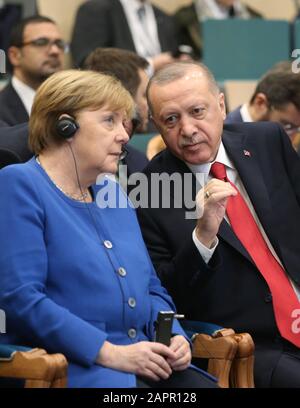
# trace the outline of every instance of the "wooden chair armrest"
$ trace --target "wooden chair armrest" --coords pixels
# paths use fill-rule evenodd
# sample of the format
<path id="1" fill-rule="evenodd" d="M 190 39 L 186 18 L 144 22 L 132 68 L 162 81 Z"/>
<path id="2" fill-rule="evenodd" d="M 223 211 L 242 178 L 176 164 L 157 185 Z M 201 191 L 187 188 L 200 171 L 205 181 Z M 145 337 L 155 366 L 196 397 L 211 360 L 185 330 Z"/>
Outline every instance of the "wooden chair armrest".
<path id="1" fill-rule="evenodd" d="M 208 366 L 208 372 L 218 378 L 218 385 L 223 388 L 229 388 L 229 377 L 231 366 L 237 350 L 238 344 L 234 337 L 230 336 L 224 336 L 214 337 L 204 334 L 198 334 L 194 336 L 193 343 L 193 357 L 209 359 Z"/>
<path id="2" fill-rule="evenodd" d="M 26 352 L 22 351 L 16 351 L 10 361 L 0 361 L 0 377 L 25 379 L 25 388 L 45 388 L 62 386 L 66 386 L 67 370 L 67 362 L 65 358 L 62 354 L 52 354 L 54 355 L 47 354 L 45 350 L 41 349 L 32 349 Z"/>
<path id="3" fill-rule="evenodd" d="M 233 335 L 238 344 L 236 355 L 232 365 L 230 376 L 230 382 L 232 387 L 237 388 L 254 388 L 254 354 L 255 346 L 251 336 L 247 333 L 241 333 Z"/>

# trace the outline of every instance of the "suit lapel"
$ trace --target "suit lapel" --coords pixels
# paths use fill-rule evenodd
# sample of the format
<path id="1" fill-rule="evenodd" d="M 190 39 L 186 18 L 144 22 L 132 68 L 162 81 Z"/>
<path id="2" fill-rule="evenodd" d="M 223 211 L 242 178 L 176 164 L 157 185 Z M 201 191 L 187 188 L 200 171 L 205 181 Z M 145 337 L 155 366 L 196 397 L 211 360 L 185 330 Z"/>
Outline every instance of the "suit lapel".
<path id="1" fill-rule="evenodd" d="M 256 152 L 253 147 L 249 142 L 249 138 L 236 132 L 230 132 L 225 130 L 223 136 L 223 143 L 229 156 L 233 162 L 238 173 L 243 183 L 260 221 L 264 220 L 264 225 L 268 226 L 267 220 L 268 220 L 272 209 L 268 191 L 263 179 L 261 170 L 258 164 L 256 156 Z"/>
<path id="2" fill-rule="evenodd" d="M 222 140 L 225 148 L 236 169 L 238 172 L 261 223 L 268 236 L 271 236 L 272 216 L 272 209 L 268 193 L 267 188 L 262 177 L 261 171 L 256 158 L 256 152 L 246 135 L 234 131 L 224 130 L 223 136 Z M 219 228 L 218 236 L 225 241 L 252 262 L 252 260 L 248 253 L 242 245 L 227 222 L 224 219 Z M 175 157 L 166 149 L 166 166 L 170 174 L 174 172 L 186 173 L 190 173 L 189 168 L 180 160 Z M 198 183 L 193 183 L 193 201 L 199 188 Z M 277 246 L 274 241 L 273 245 Z"/>
<path id="3" fill-rule="evenodd" d="M 120 31 L 119 34 L 119 38 L 121 42 L 119 46 L 119 48 L 121 48 L 127 49 L 136 52 L 135 46 L 134 43 L 132 36 L 123 7 L 120 1 L 119 0 L 115 0 L 114 5 L 115 10 L 113 12 L 114 23 L 114 27 Z M 121 43 L 122 43 L 122 47 L 121 47 Z"/>
<path id="4" fill-rule="evenodd" d="M 29 116 L 21 99 L 18 94 L 13 87 L 11 83 L 7 86 L 7 103 L 10 107 L 12 111 L 16 121 L 16 124 L 27 122 L 29 120 Z"/>
<path id="5" fill-rule="evenodd" d="M 251 262 L 252 261 L 249 255 L 240 242 L 229 225 L 226 220 L 223 220 L 221 224 L 219 229 L 218 236 L 229 244 L 233 247 L 244 256 L 248 258 Z M 186 165 L 186 164 L 177 158 L 167 149 L 166 149 L 164 153 L 165 157 L 165 164 L 164 169 L 167 169 L 168 174 L 172 174 L 178 171 L 183 177 L 184 173 L 192 174 L 190 170 Z M 195 200 L 196 195 L 201 187 L 193 174 L 192 196 L 192 200 Z M 185 205 L 185 198 L 182 203 L 184 211 L 191 211 Z"/>
<path id="6" fill-rule="evenodd" d="M 276 225 L 275 221 L 272 217 L 273 212 L 267 187 L 262 176 L 262 172 L 259 166 L 257 158 L 257 153 L 254 146 L 251 143 L 251 137 L 240 133 L 224 130 L 223 137 L 223 144 L 237 171 L 243 183 L 257 215 L 269 239 L 272 237 L 272 244 L 278 253 L 278 245 L 272 233 L 272 226 Z"/>

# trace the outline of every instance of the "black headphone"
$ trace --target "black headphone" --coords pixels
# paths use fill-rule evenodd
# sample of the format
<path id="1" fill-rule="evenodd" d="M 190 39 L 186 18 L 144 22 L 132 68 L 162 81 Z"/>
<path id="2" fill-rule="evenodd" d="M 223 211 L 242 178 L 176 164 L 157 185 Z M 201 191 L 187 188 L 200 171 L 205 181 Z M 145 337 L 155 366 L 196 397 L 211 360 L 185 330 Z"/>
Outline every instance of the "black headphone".
<path id="1" fill-rule="evenodd" d="M 78 124 L 75 120 L 74 118 L 67 116 L 63 116 L 57 121 L 56 126 L 56 130 L 58 135 L 64 139 L 68 139 L 73 137 L 78 129 L 79 129 L 79 125 Z"/>

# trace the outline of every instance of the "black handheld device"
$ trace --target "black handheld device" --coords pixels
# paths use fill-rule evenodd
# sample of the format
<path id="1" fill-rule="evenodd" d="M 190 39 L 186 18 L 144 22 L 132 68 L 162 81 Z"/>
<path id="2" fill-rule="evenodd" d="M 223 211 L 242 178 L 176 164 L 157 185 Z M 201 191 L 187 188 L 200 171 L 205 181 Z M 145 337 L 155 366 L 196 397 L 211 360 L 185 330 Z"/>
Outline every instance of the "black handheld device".
<path id="1" fill-rule="evenodd" d="M 155 337 L 155 341 L 167 345 L 165 346 L 169 346 L 172 333 L 172 328 L 175 312 L 171 311 L 160 311 L 158 314 L 156 323 L 155 324 L 155 330 L 156 328 Z"/>

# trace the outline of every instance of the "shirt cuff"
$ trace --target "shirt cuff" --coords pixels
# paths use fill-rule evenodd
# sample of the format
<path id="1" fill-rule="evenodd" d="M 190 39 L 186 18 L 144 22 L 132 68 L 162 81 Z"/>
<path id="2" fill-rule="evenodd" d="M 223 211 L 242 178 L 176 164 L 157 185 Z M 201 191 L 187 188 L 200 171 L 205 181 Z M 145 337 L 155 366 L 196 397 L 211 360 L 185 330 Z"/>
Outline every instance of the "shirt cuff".
<path id="1" fill-rule="evenodd" d="M 200 242 L 196 235 L 196 229 L 194 229 L 192 234 L 192 238 L 194 243 L 200 254 L 206 264 L 208 264 L 215 251 L 216 248 L 219 242 L 218 238 L 216 236 L 216 240 L 211 248 L 208 248 Z"/>

